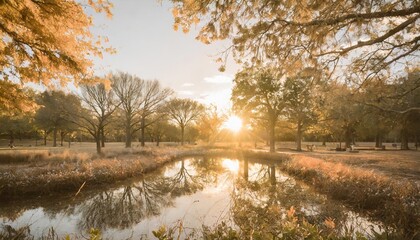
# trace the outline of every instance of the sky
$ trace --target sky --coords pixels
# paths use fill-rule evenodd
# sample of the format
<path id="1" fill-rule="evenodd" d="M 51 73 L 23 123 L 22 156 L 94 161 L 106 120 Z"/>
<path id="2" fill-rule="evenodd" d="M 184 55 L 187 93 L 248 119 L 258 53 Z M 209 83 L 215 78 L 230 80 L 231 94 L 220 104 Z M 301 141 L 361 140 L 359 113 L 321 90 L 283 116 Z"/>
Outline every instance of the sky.
<path id="1" fill-rule="evenodd" d="M 173 30 L 173 19 L 171 11 L 171 4 L 166 1 L 160 3 L 156 0 L 114 0 L 113 16 L 110 20 L 103 15 L 94 14 L 94 26 L 91 31 L 95 34 L 109 37 L 109 43 L 118 53 L 111 55 L 105 54 L 103 58 L 95 60 L 96 74 L 103 75 L 113 71 L 121 71 L 136 75 L 141 78 L 150 80 L 155 79 L 159 80 L 163 86 L 172 88 L 178 97 L 185 98 L 191 98 L 206 104 L 214 104 L 223 109 L 228 110 L 230 106 L 230 98 L 233 76 L 239 67 L 230 59 L 225 72 L 219 72 L 220 63 L 215 62 L 218 54 L 228 46 L 229 42 L 218 42 L 207 45 L 195 39 L 198 31 L 194 26 L 188 34 Z"/>

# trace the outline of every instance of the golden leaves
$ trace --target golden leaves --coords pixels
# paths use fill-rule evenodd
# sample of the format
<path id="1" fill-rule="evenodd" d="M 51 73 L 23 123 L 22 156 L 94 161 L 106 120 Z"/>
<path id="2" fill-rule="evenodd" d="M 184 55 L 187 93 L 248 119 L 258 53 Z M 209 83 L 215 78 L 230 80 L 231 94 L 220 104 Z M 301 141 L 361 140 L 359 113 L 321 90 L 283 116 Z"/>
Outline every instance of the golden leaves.
<path id="1" fill-rule="evenodd" d="M 179 13 L 179 9 L 175 7 L 176 8 L 172 8 L 172 14 L 174 18 L 178 17 Z"/>
<path id="2" fill-rule="evenodd" d="M 295 210 L 293 206 L 292 205 L 288 211 L 287 210 L 287 215 L 289 219 L 294 217 L 295 213 Z"/>
<path id="3" fill-rule="evenodd" d="M 81 2 L 62 0 L 52 0 L 47 2 L 26 0 L 8 2 L 1 5 L 0 18 L 3 27 L 0 31 L 0 49 L 1 53 L 0 60 L 1 64 L 0 70 L 9 69 L 3 72 L 3 76 L 8 74 L 16 77 L 22 82 L 36 82 L 50 87 L 54 86 L 52 78 L 64 85 L 69 81 L 78 79 L 78 75 L 87 73 L 92 65 L 91 57 L 96 56 L 100 57 L 103 52 L 115 52 L 115 49 L 102 47 L 109 39 L 98 37 L 94 39 L 89 29 L 92 24 L 92 18 L 86 15 Z M 99 12 L 104 12 L 109 16 L 112 5 L 109 1 L 101 0 L 86 0 L 87 4 Z"/>
<path id="4" fill-rule="evenodd" d="M 327 228 L 332 229 L 336 228 L 335 227 L 335 224 L 334 219 L 331 218 L 327 218 L 324 222 L 324 224 Z"/>
<path id="5" fill-rule="evenodd" d="M 0 80 L 0 115 L 12 115 L 16 113 L 25 112 L 32 112 L 36 109 L 37 105 L 34 103 L 30 97 L 30 94 L 18 84 L 16 84 L 6 80 Z"/>
<path id="6" fill-rule="evenodd" d="M 174 23 L 173 26 L 174 31 L 178 31 L 178 24 L 176 23 Z"/>

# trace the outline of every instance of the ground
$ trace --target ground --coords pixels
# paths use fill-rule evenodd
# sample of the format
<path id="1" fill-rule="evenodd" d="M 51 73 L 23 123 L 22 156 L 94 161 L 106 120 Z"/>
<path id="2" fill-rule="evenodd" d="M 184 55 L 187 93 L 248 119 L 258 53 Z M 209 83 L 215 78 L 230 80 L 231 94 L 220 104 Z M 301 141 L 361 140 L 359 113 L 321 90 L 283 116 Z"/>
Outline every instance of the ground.
<path id="1" fill-rule="evenodd" d="M 420 151 L 384 150 L 386 151 L 359 151 L 358 153 L 342 152 L 319 151 L 304 153 L 316 158 L 320 158 L 330 162 L 340 162 L 347 165 L 368 169 L 378 172 L 390 177 L 403 180 L 406 179 L 420 183 Z"/>
<path id="2" fill-rule="evenodd" d="M 393 147 L 391 143 L 386 143 L 386 151 L 362 150 L 356 153 L 331 151 L 338 143 L 329 143 L 325 146 L 321 146 L 321 143 L 304 143 L 301 145 L 305 148 L 303 152 L 298 152 L 291 150 L 295 144 L 291 142 L 282 142 L 276 144 L 277 148 L 277 152 L 281 152 L 293 155 L 304 155 L 322 159 L 331 162 L 339 162 L 351 166 L 358 167 L 375 171 L 393 178 L 404 180 L 405 179 L 420 183 L 420 150 L 414 150 L 402 151 Z M 72 153 L 81 153 L 94 154 L 96 150 L 94 143 L 71 143 L 70 149 L 67 142 L 63 147 L 36 146 L 35 141 L 16 141 L 16 147 L 13 149 L 8 148 L 6 140 L 0 140 L 0 154 L 14 152 L 33 152 L 42 151 L 57 152 L 68 151 Z M 106 153 L 124 151 L 124 143 L 106 143 L 106 147 L 102 150 Z M 316 146 L 313 152 L 307 151 L 305 146 L 311 144 Z M 264 144 L 258 143 L 257 150 L 269 150 Z M 141 148 L 139 142 L 133 142 L 133 149 L 137 150 Z M 365 147 L 374 146 L 374 143 L 359 143 L 360 146 Z M 243 144 L 243 147 L 256 148 L 251 144 Z M 177 144 L 162 143 L 163 146 L 168 145 L 172 146 Z M 225 144 L 234 147 L 238 146 L 234 144 Z M 148 146 L 153 146 L 153 143 L 148 143 Z M 0 169 L 3 167 L 0 164 Z"/>
<path id="3" fill-rule="evenodd" d="M 357 152 L 339 152 L 332 150 L 336 147 L 337 143 L 327 143 L 325 147 L 320 143 L 313 142 L 303 143 L 302 146 L 305 151 L 299 152 L 291 150 L 294 146 L 294 142 L 284 142 L 280 143 L 276 143 L 277 152 L 281 152 L 293 155 L 308 156 L 325 160 L 329 162 L 341 163 L 352 166 L 375 171 L 376 172 L 400 180 L 407 180 L 414 181 L 420 184 L 420 149 L 416 151 L 413 143 L 410 146 L 412 150 L 399 150 L 398 148 L 392 146 L 392 143 L 385 143 L 386 150 L 360 150 Z M 358 143 L 358 147 L 367 149 L 373 147 L 375 143 L 369 142 Z M 313 152 L 306 150 L 306 145 L 311 145 L 315 145 Z M 259 144 L 259 149 L 264 150 L 269 150 L 263 144 Z"/>
<path id="4" fill-rule="evenodd" d="M 324 160 L 328 162 L 340 163 L 354 167 L 370 170 L 387 176 L 397 180 L 407 180 L 416 182 L 420 185 L 420 150 L 414 150 L 402 151 L 393 147 L 391 143 L 386 143 L 386 150 L 361 150 L 355 153 L 349 152 L 342 152 L 332 151 L 338 143 L 329 143 L 325 146 L 321 146 L 321 143 L 303 143 L 304 151 L 298 152 L 292 150 L 294 142 L 282 142 L 276 144 L 277 152 L 284 153 L 296 156 L 308 156 Z M 13 150 L 7 146 L 8 142 L 5 140 L 0 141 L 0 155 L 12 153 L 42 153 L 49 152 L 56 153 L 67 152 L 71 154 L 75 153 L 86 158 L 90 155 L 94 155 L 96 150 L 94 143 L 71 143 L 70 148 L 67 142 L 63 147 L 36 146 L 35 141 L 16 141 L 16 146 Z M 123 152 L 128 153 L 132 151 L 136 152 L 141 150 L 139 142 L 133 142 L 133 147 L 130 151 L 124 148 L 124 143 L 112 142 L 114 143 L 106 143 L 106 147 L 103 150 L 105 154 L 111 157 L 117 153 Z M 268 147 L 264 143 L 259 143 L 255 149 L 255 144 L 250 144 L 243 143 L 240 147 L 261 151 L 268 151 Z M 237 148 L 238 144 L 226 143 L 222 145 L 232 148 Z M 313 144 L 316 146 L 313 151 L 306 150 L 306 145 Z M 365 147 L 374 146 L 374 143 L 360 143 L 359 146 Z M 0 170 L 9 169 L 9 166 L 0 163 Z M 162 143 L 161 146 L 173 146 L 178 144 L 170 143 Z M 145 164 L 152 164 L 153 159 L 147 158 L 142 160 L 148 162 Z M 148 143 L 147 146 L 154 149 L 154 143 Z M 126 158 L 136 157 L 131 154 L 125 154 Z M 25 165 L 20 166 L 25 168 Z"/>

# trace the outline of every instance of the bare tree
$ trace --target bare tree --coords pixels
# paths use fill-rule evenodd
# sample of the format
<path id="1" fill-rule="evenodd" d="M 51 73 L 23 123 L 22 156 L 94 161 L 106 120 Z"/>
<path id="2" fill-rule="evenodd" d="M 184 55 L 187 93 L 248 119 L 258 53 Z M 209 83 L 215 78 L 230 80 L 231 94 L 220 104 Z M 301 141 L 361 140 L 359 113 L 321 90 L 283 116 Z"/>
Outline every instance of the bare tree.
<path id="1" fill-rule="evenodd" d="M 142 106 L 143 102 L 143 90 L 145 83 L 145 81 L 134 75 L 131 75 L 127 73 L 120 72 L 112 75 L 111 79 L 112 83 L 112 87 L 116 95 L 119 99 L 121 103 L 121 107 L 125 115 L 125 136 L 126 134 L 125 144 L 126 148 L 130 148 L 132 143 L 132 136 L 135 132 L 135 127 L 139 122 L 137 114 L 138 114 Z"/>
<path id="2" fill-rule="evenodd" d="M 86 108 L 87 109 L 82 109 L 82 111 L 74 115 L 76 118 L 74 122 L 85 130 L 95 138 L 96 144 L 97 153 L 101 153 L 101 148 L 102 146 L 101 141 L 104 136 L 103 132 L 105 127 L 109 124 L 109 119 L 111 115 L 117 108 L 121 104 L 116 100 L 113 90 L 107 90 L 104 84 L 100 83 L 95 85 L 83 85 L 81 88 L 82 92 L 81 99 Z"/>
<path id="3" fill-rule="evenodd" d="M 190 99 L 186 99 L 174 98 L 169 101 L 166 105 L 166 111 L 171 119 L 177 123 L 181 130 L 181 146 L 184 142 L 184 134 L 186 126 L 190 123 L 194 121 L 203 113 L 205 109 L 203 105 L 195 101 Z"/>
<path id="4" fill-rule="evenodd" d="M 132 137 L 137 131 L 141 130 L 141 145 L 145 146 L 145 129 L 151 124 L 159 118 L 159 114 L 153 114 L 157 112 L 157 108 L 162 105 L 167 98 L 174 92 L 167 88 L 162 88 L 158 80 L 148 81 L 143 80 L 136 76 L 120 72 L 112 76 L 113 88 L 117 96 L 121 102 L 121 107 L 125 114 L 126 147 L 131 147 Z"/>
<path id="5" fill-rule="evenodd" d="M 143 93 L 143 100 L 141 109 L 139 113 L 140 119 L 141 141 L 141 146 L 145 146 L 145 129 L 156 121 L 161 118 L 161 114 L 153 114 L 155 113 L 159 113 L 158 109 L 165 103 L 165 100 L 173 94 L 172 90 L 168 88 L 162 88 L 158 80 L 154 80 L 152 81 L 146 81 L 144 86 Z"/>

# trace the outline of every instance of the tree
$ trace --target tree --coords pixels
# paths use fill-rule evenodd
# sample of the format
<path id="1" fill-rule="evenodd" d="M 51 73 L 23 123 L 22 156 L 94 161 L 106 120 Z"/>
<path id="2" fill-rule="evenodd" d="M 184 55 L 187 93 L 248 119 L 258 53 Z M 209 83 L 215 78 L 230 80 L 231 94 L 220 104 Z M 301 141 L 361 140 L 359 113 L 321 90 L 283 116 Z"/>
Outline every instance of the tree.
<path id="1" fill-rule="evenodd" d="M 32 82 L 50 86 L 54 83 L 53 79 L 64 85 L 73 80 L 77 83 L 84 82 L 93 78 L 83 78 L 84 75 L 89 74 L 92 63 L 92 56 L 100 57 L 104 51 L 112 51 L 101 46 L 106 39 L 91 36 L 92 18 L 85 13 L 86 6 L 91 6 L 96 12 L 105 12 L 111 17 L 110 9 L 113 5 L 107 1 L 100 0 L 96 1 L 55 0 L 43 1 L 36 0 L 20 1 L 6 0 L 0 2 L 0 79 L 2 88 L 6 88 L 15 91 L 22 87 L 4 82 L 13 81 L 23 83 Z M 10 95 L 5 98 L 0 97 L 0 101 L 6 102 L 5 106 L 13 106 L 16 99 L 14 95 Z M 17 96 L 17 100 L 23 99 Z"/>
<path id="2" fill-rule="evenodd" d="M 16 114 L 12 116 L 0 116 L 0 133 L 6 133 L 9 137 L 11 145 L 12 144 L 13 144 L 15 139 L 17 138 L 21 139 L 23 134 L 29 133 L 30 132 L 34 130 L 33 127 L 32 120 L 33 122 L 33 114 L 23 113 L 19 113 L 21 114 Z"/>
<path id="3" fill-rule="evenodd" d="M 159 120 L 163 115 L 155 113 L 163 113 L 163 111 L 158 111 L 165 103 L 166 99 L 172 95 L 173 91 L 168 88 L 162 88 L 158 80 L 154 80 L 152 81 L 146 81 L 144 86 L 143 93 L 143 99 L 140 111 L 139 112 L 140 121 L 141 141 L 141 146 L 145 146 L 145 129 L 151 124 Z"/>
<path id="4" fill-rule="evenodd" d="M 21 86 L 10 81 L 0 81 L 0 116 L 5 115 L 12 116 L 24 112 L 30 112 L 36 110 L 36 105 L 33 101 L 33 93 L 29 90 L 25 88 L 21 88 Z"/>
<path id="5" fill-rule="evenodd" d="M 156 146 L 159 146 L 162 139 L 166 137 L 168 139 L 171 137 L 171 133 L 176 132 L 178 131 L 173 131 L 172 128 L 176 128 L 176 127 L 169 123 L 169 122 L 166 116 L 161 116 L 158 120 L 153 122 L 149 127 L 147 130 L 152 140 L 156 141 Z"/>
<path id="6" fill-rule="evenodd" d="M 394 104 L 393 109 L 406 109 L 410 106 L 415 106 L 420 107 L 420 87 L 414 88 L 412 86 L 420 86 L 420 69 L 416 69 L 409 72 L 406 78 L 400 79 L 401 81 L 392 86 L 393 91 L 393 96 L 401 96 L 391 100 Z M 396 121 L 398 126 L 400 130 L 401 140 L 401 149 L 409 149 L 408 142 L 412 137 L 418 145 L 419 138 L 420 134 L 420 111 L 402 111 L 396 113 Z"/>
<path id="7" fill-rule="evenodd" d="M 316 113 L 316 89 L 318 85 L 318 75 L 314 69 L 306 69 L 292 78 L 287 78 L 284 84 L 283 94 L 285 105 L 285 112 L 288 119 L 296 125 L 296 136 L 297 150 L 301 151 L 302 134 L 306 129 L 308 127 L 315 122 L 317 118 Z"/>
<path id="8" fill-rule="evenodd" d="M 281 74 L 276 73 L 273 68 L 247 68 L 236 74 L 234 81 L 234 86 L 232 92 L 232 98 L 233 106 L 236 111 L 244 111 L 251 115 L 252 118 L 257 118 L 264 119 L 268 124 L 270 147 L 270 152 L 275 152 L 275 129 L 276 123 L 284 107 L 284 104 L 282 94 Z"/>
<path id="9" fill-rule="evenodd" d="M 226 115 L 218 112 L 217 108 L 218 107 L 213 105 L 209 107 L 205 109 L 205 111 L 201 116 L 197 124 L 197 128 L 199 132 L 199 136 L 200 138 L 208 143 L 212 143 L 216 141 L 219 134 L 222 126 L 223 124 L 226 119 Z"/>
<path id="10" fill-rule="evenodd" d="M 132 140 L 132 136 L 135 132 L 135 126 L 139 124 L 138 114 L 140 110 L 143 103 L 143 89 L 145 84 L 144 80 L 141 79 L 134 75 L 131 75 L 127 73 L 120 72 L 111 76 L 112 87 L 116 95 L 121 103 L 121 107 L 124 113 L 125 123 L 124 121 L 125 129 L 125 145 L 127 148 L 131 147 Z"/>
<path id="11" fill-rule="evenodd" d="M 322 117 L 319 121 L 323 122 L 323 126 L 329 131 L 336 141 L 340 141 L 340 146 L 343 139 L 345 143 L 345 148 L 349 148 L 355 137 L 357 127 L 363 118 L 365 110 L 361 104 L 356 101 L 361 98 L 359 97 L 361 96 L 352 94 L 352 90 L 344 84 L 335 82 L 331 82 L 328 87 L 324 92 L 323 109 Z"/>
<path id="12" fill-rule="evenodd" d="M 112 86 L 121 103 L 121 107 L 125 113 L 126 143 L 126 147 L 131 147 L 132 135 L 141 129 L 141 145 L 145 146 L 145 129 L 160 117 L 157 115 L 151 115 L 157 112 L 157 110 L 173 92 L 167 88 L 162 88 L 157 80 L 151 81 L 146 81 L 141 79 L 136 76 L 120 72 L 111 76 Z M 151 116 L 155 116 L 155 118 L 151 118 Z"/>
<path id="13" fill-rule="evenodd" d="M 79 126 L 84 129 L 95 139 L 97 152 L 99 154 L 101 153 L 102 141 L 104 138 L 104 129 L 109 123 L 109 119 L 112 113 L 119 107 L 119 103 L 115 98 L 113 90 L 107 90 L 103 82 L 95 85 L 83 85 L 81 89 L 82 90 L 81 99 L 86 107 L 76 114 L 73 114 L 74 119 L 73 122 Z"/>
<path id="14" fill-rule="evenodd" d="M 361 93 L 362 98 L 358 102 L 366 107 L 368 111 L 377 113 L 370 119 L 378 121 L 377 122 L 374 127 L 378 132 L 377 140 L 381 138 L 384 130 L 394 127 L 399 128 L 402 145 L 401 149 L 408 149 L 408 142 L 410 137 L 416 138 L 416 132 L 419 128 L 416 124 L 420 111 L 415 111 L 416 109 L 420 109 L 420 68 L 406 69 L 406 76 L 398 79 L 397 81 L 390 82 L 386 79 L 378 78 L 366 85 Z M 377 146 L 382 144 L 377 141 Z"/>
<path id="15" fill-rule="evenodd" d="M 44 91 L 39 97 L 38 104 L 42 106 L 36 111 L 35 118 L 36 125 L 40 128 L 44 130 L 44 144 L 46 144 L 46 136 L 49 132 L 53 131 L 53 147 L 57 147 L 57 133 L 61 131 L 61 141 L 67 131 L 68 132 L 75 128 L 74 124 L 69 120 L 69 115 L 77 112 L 80 102 L 78 98 L 74 95 L 69 94 L 67 95 L 61 91 Z M 62 146 L 62 140 L 61 143 Z"/>
<path id="16" fill-rule="evenodd" d="M 198 119 L 204 110 L 204 106 L 196 101 L 189 99 L 172 98 L 165 106 L 165 109 L 169 117 L 175 122 L 176 122 L 181 131 L 181 145 L 185 144 L 184 143 L 184 138 L 185 128 L 192 122 Z"/>
<path id="17" fill-rule="evenodd" d="M 203 1 L 173 0 L 174 29 L 182 28 L 183 32 L 188 32 L 192 25 L 201 22 L 201 30 L 196 38 L 205 43 L 228 38 L 232 38 L 232 45 L 229 49 L 233 51 L 234 56 L 240 61 L 249 56 L 250 60 L 255 63 L 265 59 L 277 62 L 293 73 L 298 65 L 311 65 L 316 61 L 325 64 L 333 69 L 346 61 L 350 63 L 347 73 L 354 73 L 363 74 L 367 77 L 377 74 L 386 72 L 389 67 L 397 65 L 402 62 L 408 64 L 417 57 L 419 44 L 419 27 L 417 23 L 420 16 L 420 7 L 418 1 L 393 0 L 389 1 L 376 0 L 368 1 L 360 1 L 340 0 L 332 2 L 317 0 L 295 1 L 282 0 L 278 1 Z"/>

